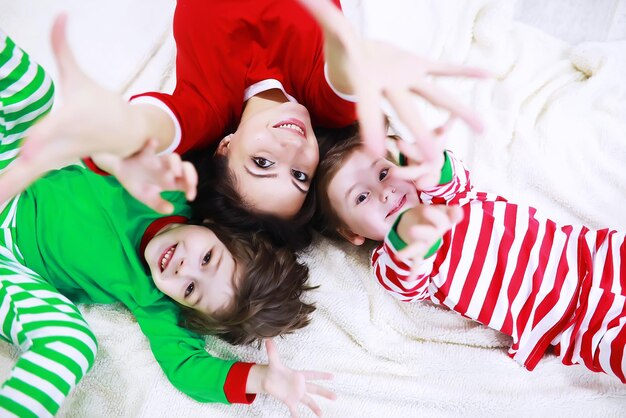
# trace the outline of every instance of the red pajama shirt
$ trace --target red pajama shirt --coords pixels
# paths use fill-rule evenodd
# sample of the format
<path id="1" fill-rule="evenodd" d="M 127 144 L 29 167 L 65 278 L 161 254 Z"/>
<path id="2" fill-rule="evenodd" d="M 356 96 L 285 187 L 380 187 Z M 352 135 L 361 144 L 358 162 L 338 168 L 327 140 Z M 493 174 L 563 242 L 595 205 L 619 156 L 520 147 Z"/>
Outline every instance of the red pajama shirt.
<path id="1" fill-rule="evenodd" d="M 513 204 L 496 195 L 472 191 L 469 179 L 469 172 L 448 152 L 444 170 L 449 173 L 439 186 L 431 190 L 419 192 L 420 200 L 426 204 L 459 204 L 464 211 L 464 219 L 444 235 L 437 250 L 422 261 L 417 278 L 410 278 L 410 265 L 398 256 L 398 251 L 406 246 L 394 228 L 372 255 L 372 264 L 379 283 L 389 292 L 402 301 L 430 300 L 512 337 L 513 341 L 508 354 L 529 370 L 533 369 L 549 347 L 553 346 L 564 364 L 583 364 L 593 371 L 601 371 L 616 376 L 625 384 L 626 302 L 626 244 L 625 234 L 610 229 L 592 230 L 584 226 L 560 225 L 540 215 L 534 208 Z"/>
<path id="2" fill-rule="evenodd" d="M 176 69 L 176 87 L 172 95 L 153 92 L 136 96 L 131 99 L 133 103 L 149 103 L 159 106 L 173 118 L 177 133 L 168 151 L 183 153 L 189 150 L 209 147 L 236 129 L 242 114 L 244 102 L 249 98 L 263 91 L 275 88 L 282 89 L 289 99 L 303 105 L 309 110 L 313 125 L 332 128 L 349 125 L 356 120 L 354 104 L 339 97 L 330 86 L 325 76 L 322 32 L 311 16 L 294 0 L 178 0 L 174 18 L 174 34 L 177 48 Z"/>

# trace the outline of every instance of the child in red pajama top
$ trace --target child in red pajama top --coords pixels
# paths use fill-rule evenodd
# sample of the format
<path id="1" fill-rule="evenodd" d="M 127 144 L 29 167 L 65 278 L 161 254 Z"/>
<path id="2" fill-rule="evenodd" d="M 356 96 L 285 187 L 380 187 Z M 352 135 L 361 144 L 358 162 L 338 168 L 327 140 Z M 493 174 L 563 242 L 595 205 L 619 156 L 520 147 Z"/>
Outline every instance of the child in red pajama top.
<path id="1" fill-rule="evenodd" d="M 564 364 L 583 364 L 591 370 L 614 375 L 626 384 L 626 263 L 626 238 L 624 233 L 609 229 L 591 230 L 585 226 L 561 225 L 540 215 L 534 208 L 514 204 L 497 195 L 472 190 L 468 172 L 449 150 L 444 155 L 439 185 L 429 190 L 418 190 L 413 181 L 394 178 L 395 164 L 365 152 L 356 135 L 332 147 L 320 164 L 318 197 L 324 231 L 340 236 L 357 245 L 369 239 L 381 242 L 371 255 L 374 274 L 383 288 L 402 301 L 430 300 L 514 338 L 508 355 L 532 371 L 548 348 L 553 346 Z"/>

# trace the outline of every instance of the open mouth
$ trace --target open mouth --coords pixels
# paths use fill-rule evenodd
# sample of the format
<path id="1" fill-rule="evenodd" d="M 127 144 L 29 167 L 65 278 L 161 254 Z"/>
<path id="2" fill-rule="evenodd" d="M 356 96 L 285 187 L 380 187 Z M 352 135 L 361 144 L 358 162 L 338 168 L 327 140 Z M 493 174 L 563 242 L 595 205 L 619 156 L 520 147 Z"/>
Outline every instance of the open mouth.
<path id="1" fill-rule="evenodd" d="M 394 214 L 401 210 L 406 203 L 407 200 L 406 195 L 403 195 L 395 204 L 387 215 L 386 218 L 388 218 Z"/>
<path id="2" fill-rule="evenodd" d="M 161 272 L 165 271 L 169 264 L 172 259 L 173 255 L 175 252 L 177 245 L 178 244 L 175 244 L 166 249 L 161 256 L 159 265 L 161 270 Z"/>
<path id="3" fill-rule="evenodd" d="M 306 138 L 306 130 L 305 126 L 303 122 L 299 120 L 294 118 L 287 119 L 289 120 L 282 121 L 277 124 L 273 126 L 273 128 L 284 129 L 288 129 L 305 138 Z"/>

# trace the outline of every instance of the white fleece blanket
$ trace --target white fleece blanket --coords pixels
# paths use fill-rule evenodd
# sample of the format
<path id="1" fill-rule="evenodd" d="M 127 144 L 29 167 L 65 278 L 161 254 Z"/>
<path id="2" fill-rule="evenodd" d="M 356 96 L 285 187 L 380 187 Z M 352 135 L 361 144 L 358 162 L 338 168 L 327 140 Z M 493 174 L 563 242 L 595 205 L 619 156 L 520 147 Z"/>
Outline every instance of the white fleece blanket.
<path id="1" fill-rule="evenodd" d="M 365 35 L 389 40 L 422 55 L 453 62 L 483 66 L 492 71 L 495 78 L 478 82 L 453 80 L 439 81 L 482 114 L 487 126 L 484 135 L 473 135 L 460 123 L 449 133 L 448 144 L 470 167 L 475 187 L 503 194 L 511 200 L 536 206 L 557 220 L 626 229 L 626 79 L 626 42 L 584 44 L 571 46 L 512 20 L 514 2 L 503 0 L 387 0 L 346 0 L 345 11 Z M 332 371 L 336 378 L 327 385 L 339 395 L 337 401 L 319 401 L 327 417 L 529 416 L 619 417 L 626 415 L 626 388 L 614 378 L 590 372 L 581 366 L 566 367 L 550 354 L 530 373 L 506 356 L 509 338 L 428 303 L 402 304 L 383 292 L 370 275 L 367 251 L 318 239 L 304 258 L 311 268 L 311 282 L 321 287 L 310 295 L 318 307 L 310 327 L 276 341 L 284 362 L 294 368 Z M 70 10 L 71 37 L 81 63 L 98 79 L 126 94 L 147 89 L 170 89 L 172 84 L 171 0 L 93 2 L 65 1 L 50 5 L 43 1 L 16 2 L 0 0 L 0 25 L 50 69 L 51 61 L 46 39 L 48 26 L 54 11 L 67 6 Z M 286 408 L 274 400 L 260 395 L 252 406 L 228 406 L 195 403 L 172 387 L 161 372 L 132 316 L 120 306 L 83 306 L 83 310 L 99 339 L 100 349 L 95 366 L 63 406 L 62 417 L 272 417 L 287 416 Z M 236 348 L 209 338 L 206 347 L 217 356 L 265 362 L 265 354 L 252 348 Z M 18 350 L 0 343 L 0 379 L 7 376 Z M 444 116 L 420 103 L 419 108 L 434 124 Z"/>

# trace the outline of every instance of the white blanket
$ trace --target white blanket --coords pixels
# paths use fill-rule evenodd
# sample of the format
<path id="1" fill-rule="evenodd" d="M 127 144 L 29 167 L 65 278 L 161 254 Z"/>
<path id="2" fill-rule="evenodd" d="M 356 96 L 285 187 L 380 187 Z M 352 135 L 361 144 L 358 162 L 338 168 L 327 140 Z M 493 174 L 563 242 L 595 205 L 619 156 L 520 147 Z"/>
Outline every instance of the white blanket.
<path id="1" fill-rule="evenodd" d="M 459 122 L 448 136 L 448 144 L 470 167 L 475 187 L 496 192 L 516 202 L 532 204 L 559 221 L 626 229 L 626 80 L 626 41 L 571 46 L 512 20 L 513 2 L 504 0 L 403 0 L 346 0 L 346 12 L 364 34 L 389 40 L 420 54 L 452 62 L 478 65 L 491 70 L 495 78 L 478 82 L 453 80 L 439 81 L 485 117 L 486 133 L 474 136 Z M 549 354 L 533 372 L 527 372 L 506 355 L 509 338 L 428 303 L 402 304 L 383 292 L 370 275 L 367 250 L 334 244 L 320 237 L 304 258 L 311 266 L 311 282 L 322 286 L 310 295 L 318 307 L 310 327 L 276 341 L 284 362 L 291 367 L 332 371 L 336 378 L 327 385 L 339 395 L 337 401 L 319 401 L 327 417 L 507 416 L 550 415 L 618 418 L 626 413 L 626 388 L 617 379 L 591 372 L 581 366 L 566 367 Z M 62 417 L 191 417 L 287 417 L 287 409 L 275 400 L 260 395 L 252 406 L 232 406 L 195 403 L 172 387 L 161 372 L 132 316 L 120 306 L 83 306 L 82 310 L 99 338 L 100 349 L 95 366 L 63 406 Z M 171 87 L 172 44 L 169 29 L 173 1 L 110 1 L 102 17 L 82 9 L 78 1 L 64 1 L 74 12 L 72 39 L 81 61 L 100 80 L 125 93 Z M 26 4 L 0 0 L 0 24 L 30 51 L 38 48 L 43 65 L 51 66 L 46 47 L 47 25 L 27 26 L 38 38 L 31 37 L 21 24 L 33 18 Z M 235 348 L 209 337 L 206 347 L 217 356 L 265 362 L 265 354 L 252 348 Z M 140 10 L 150 17 L 136 13 L 124 33 L 88 29 L 95 21 L 131 20 L 127 14 Z M 18 350 L 0 343 L 0 380 L 7 375 Z M 34 17 L 49 22 L 55 7 L 38 0 L 42 12 Z M 420 111 L 435 124 L 445 116 L 419 103 Z M 118 5 L 127 13 L 122 17 L 109 11 Z M 85 22 L 75 18 L 86 12 Z M 163 14 L 153 12 L 161 5 Z M 114 42 L 126 38 L 126 45 Z"/>

